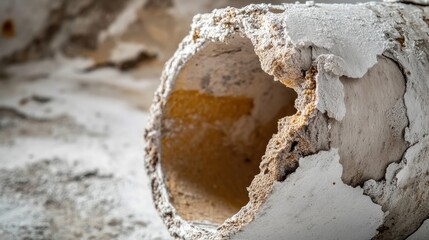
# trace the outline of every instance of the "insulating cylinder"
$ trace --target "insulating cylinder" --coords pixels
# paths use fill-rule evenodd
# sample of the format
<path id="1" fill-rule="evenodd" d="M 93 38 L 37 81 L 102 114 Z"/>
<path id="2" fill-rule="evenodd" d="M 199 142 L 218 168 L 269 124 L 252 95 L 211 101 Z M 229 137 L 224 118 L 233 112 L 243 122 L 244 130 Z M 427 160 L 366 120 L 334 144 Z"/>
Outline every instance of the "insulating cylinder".
<path id="1" fill-rule="evenodd" d="M 429 6 L 395 3 L 337 4 L 308 4 L 250 5 L 241 9 L 233 8 L 218 9 L 209 14 L 198 15 L 194 17 L 191 31 L 179 46 L 174 56 L 166 63 L 151 110 L 151 119 L 145 134 L 146 144 L 145 166 L 151 181 L 154 203 L 173 237 L 188 239 L 404 239 L 413 234 L 429 216 L 429 61 Z"/>

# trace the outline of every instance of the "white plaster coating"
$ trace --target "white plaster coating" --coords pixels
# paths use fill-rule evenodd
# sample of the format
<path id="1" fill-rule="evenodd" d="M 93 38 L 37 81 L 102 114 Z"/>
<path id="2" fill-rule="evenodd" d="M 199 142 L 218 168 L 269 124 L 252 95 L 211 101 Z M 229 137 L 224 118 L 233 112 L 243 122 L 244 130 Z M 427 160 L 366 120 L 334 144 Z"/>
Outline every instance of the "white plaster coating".
<path id="1" fill-rule="evenodd" d="M 426 240 L 428 238 L 429 234 L 429 220 L 425 220 L 419 229 L 409 237 L 408 236 L 407 240 Z"/>
<path id="2" fill-rule="evenodd" d="M 243 15 L 241 20 L 234 18 L 227 20 L 236 21 L 242 26 L 245 35 L 251 39 L 255 46 L 256 52 L 260 55 L 263 69 L 272 74 L 269 66 L 264 65 L 264 53 L 258 53 L 258 48 L 265 48 L 270 45 L 285 45 L 289 47 L 287 56 L 282 57 L 285 62 L 282 70 L 285 74 L 285 78 L 294 79 L 299 77 L 299 69 L 309 65 L 308 58 L 301 58 L 301 51 L 305 52 L 312 47 L 312 60 L 318 64 L 318 70 L 321 75 L 315 78 L 319 83 L 316 90 L 317 94 L 316 107 L 323 112 L 327 112 L 330 117 L 340 120 L 344 117 L 346 110 L 344 104 L 344 96 L 339 78 L 344 75 L 355 78 L 361 77 L 377 62 L 376 57 L 384 52 L 385 46 L 385 40 L 382 26 L 377 23 L 377 18 L 373 11 L 359 5 L 351 5 L 347 7 L 347 14 L 343 14 L 343 5 L 330 5 L 320 4 L 315 7 L 311 7 L 304 5 L 283 5 L 285 11 L 281 14 L 267 13 L 263 18 L 262 27 L 259 31 L 255 31 L 254 26 L 250 24 L 252 20 Z M 214 29 L 212 19 L 207 19 L 205 15 L 197 15 L 194 20 L 193 29 L 200 29 L 200 35 L 206 38 L 224 39 L 229 30 L 220 28 L 218 24 Z M 272 26 L 284 26 L 284 30 L 279 27 L 274 32 Z M 219 10 L 214 10 L 213 15 L 218 15 Z M 277 54 L 284 54 L 280 50 Z M 199 27 L 204 24 L 204 28 Z M 325 72 L 330 74 L 323 74 Z"/>
<path id="3" fill-rule="evenodd" d="M 332 149 L 328 151 L 323 151 L 300 159 L 298 169 L 287 177 L 284 182 L 276 182 L 271 195 L 263 205 L 253 221 L 231 239 L 305 239 L 309 240 L 318 239 L 369 239 L 377 233 L 377 228 L 383 221 L 383 212 L 380 206 L 372 202 L 370 197 L 363 195 L 363 189 L 359 187 L 354 188 L 343 183 L 341 179 L 342 170 L 337 149 Z"/>
<path id="4" fill-rule="evenodd" d="M 371 10 L 357 6 L 349 6 L 347 15 L 341 13 L 343 5 L 327 5 L 321 4 L 316 7 L 309 7 L 305 5 L 283 5 L 284 11 L 281 15 L 268 12 L 263 18 L 262 27 L 259 32 L 254 30 L 254 25 L 248 24 L 254 22 L 243 15 L 241 20 L 234 18 L 227 20 L 235 22 L 243 28 L 245 35 L 254 43 L 257 54 L 261 57 L 262 69 L 272 74 L 270 67 L 271 61 L 267 61 L 269 65 L 264 64 L 264 53 L 258 53 L 259 48 L 265 48 L 270 45 L 287 45 L 289 54 L 285 56 L 281 56 L 285 62 L 282 69 L 285 78 L 294 79 L 299 78 L 300 70 L 309 65 L 309 58 L 301 56 L 301 52 L 307 52 L 310 46 L 312 47 L 312 60 L 318 63 L 320 73 L 326 72 L 330 74 L 322 74 L 316 78 L 318 82 L 316 107 L 323 112 L 327 111 L 329 116 L 340 120 L 345 116 L 344 96 L 339 78 L 342 74 L 351 77 L 362 77 L 368 69 L 376 63 L 376 57 L 384 51 L 384 40 L 381 27 L 376 22 L 376 16 Z M 194 20 L 193 29 L 198 29 L 203 38 L 223 40 L 231 30 L 222 28 L 218 25 L 213 26 L 212 19 L 205 15 L 197 15 Z M 273 31 L 271 26 L 284 26 L 284 29 L 279 28 Z M 213 15 L 217 16 L 220 10 L 214 10 Z M 327 26 L 336 26 L 334 31 Z M 266 9 L 265 5 L 261 5 L 262 9 Z M 278 54 L 284 54 L 280 50 Z M 326 15 L 331 16 L 326 19 Z"/>
<path id="5" fill-rule="evenodd" d="M 342 120 L 346 113 L 346 109 L 344 101 L 344 89 L 343 85 L 340 81 L 338 76 L 330 72 L 326 72 L 325 70 L 320 70 L 316 76 L 317 81 L 316 90 L 317 96 L 316 107 L 322 112 L 327 112 L 328 116 L 334 118 L 338 120 Z M 323 64 L 321 63 L 316 64 L 320 67 Z"/>
<path id="6" fill-rule="evenodd" d="M 429 131 L 429 95 L 429 83 L 427 79 L 428 67 L 428 42 L 426 41 L 429 30 L 424 18 L 428 19 L 428 7 L 400 4 L 370 3 L 354 5 L 331 5 L 317 4 L 313 6 L 299 5 L 287 5 L 275 6 L 276 10 L 271 13 L 269 5 L 251 5 L 242 9 L 231 8 L 214 10 L 212 14 L 197 15 L 194 19 L 191 33 L 183 40 L 173 58 L 167 63 L 163 73 L 162 82 L 151 110 L 153 114 L 147 136 L 150 145 L 155 147 L 148 150 L 156 153 L 160 138 L 159 121 L 162 114 L 162 106 L 171 90 L 177 76 L 187 62 L 208 42 L 225 42 L 234 35 L 238 33 L 250 39 L 261 62 L 262 69 L 284 83 L 290 84 L 300 93 L 299 83 L 303 77 L 302 72 L 314 65 L 318 72 L 316 79 L 316 108 L 322 112 L 327 112 L 329 117 L 341 120 L 347 112 L 344 106 L 344 93 L 342 84 L 337 78 L 344 76 L 360 78 L 377 62 L 377 55 L 389 57 L 401 67 L 407 82 L 404 99 L 409 125 L 405 134 L 405 139 L 412 144 L 419 143 Z M 168 196 L 161 180 L 163 176 L 158 163 L 148 166 L 149 174 L 157 184 L 152 190 L 159 195 L 155 199 L 158 210 L 164 217 L 170 231 L 185 239 L 213 237 L 211 228 L 189 223 L 180 218 L 169 203 Z M 403 209 L 399 206 L 385 204 L 376 194 L 383 189 L 376 187 L 367 192 L 373 200 L 384 207 L 386 214 L 398 211 L 404 216 L 413 212 L 409 209 Z M 397 187 L 391 187 L 385 194 L 393 201 L 406 200 L 406 196 Z M 390 179 L 394 172 L 399 171 L 405 164 L 403 159 L 400 164 L 394 163 L 389 166 L 385 178 Z M 380 232 L 376 239 L 386 239 L 393 233 L 401 231 L 400 227 Z M 404 224 L 404 232 L 413 231 L 419 227 L 409 221 Z M 411 163 L 415 169 L 421 169 L 423 158 L 418 156 L 419 161 Z M 413 207 L 421 206 L 414 200 L 410 203 L 402 204 Z M 376 235 L 375 227 L 365 233 L 371 234 L 367 239 Z M 369 200 L 365 207 L 379 207 Z M 282 239 L 288 231 L 283 227 L 280 235 Z M 259 211 L 260 215 L 253 220 L 257 222 L 259 217 L 263 217 L 264 211 Z M 293 188 L 293 183 L 289 182 L 284 188 Z M 240 212 L 230 219 L 234 220 L 240 216 Z M 245 227 L 243 234 L 251 229 Z M 393 120 L 385 124 L 396 124 Z M 420 194 L 411 191 L 409 195 Z M 248 204 L 241 211 L 247 211 Z M 288 180 L 296 172 L 285 178 Z M 421 217 L 428 211 L 423 210 Z M 277 190 L 272 194 L 281 194 Z M 153 155 L 154 159 L 160 155 Z M 349 187 L 353 191 L 359 190 Z M 312 24 L 319 26 L 313 28 Z M 317 214 L 311 217 L 317 218 Z M 348 187 L 343 184 L 339 186 Z"/>
<path id="7" fill-rule="evenodd" d="M 390 231 L 383 231 L 377 239 L 403 239 L 418 229 L 423 221 L 429 217 L 429 207 L 425 204 L 429 196 L 429 188 L 426 186 L 429 179 L 427 172 L 429 172 L 429 137 L 426 137 L 408 149 L 402 161 L 398 163 L 393 163 L 388 166 L 385 176 L 386 180 L 378 182 L 371 180 L 367 181 L 364 186 L 365 192 L 371 196 L 375 202 L 383 206 L 385 210 L 385 221 L 382 225 Z"/>
<path id="8" fill-rule="evenodd" d="M 429 133 L 429 96 L 429 83 L 428 78 L 429 68 L 429 64 L 426 63 L 429 55 L 429 43 L 428 39 L 429 29 L 429 7 L 426 7 L 406 4 L 372 4 L 367 6 L 381 19 L 389 19 L 389 21 L 384 21 L 380 23 L 386 34 L 386 51 L 382 54 L 391 58 L 399 64 L 403 69 L 403 73 L 407 80 L 407 85 L 404 100 L 407 111 L 409 126 L 406 130 L 405 135 L 405 139 L 413 145 L 420 139 Z M 417 28 L 410 28 L 408 24 L 414 24 Z M 403 44 L 398 44 L 398 39 L 403 39 Z"/>
<path id="9" fill-rule="evenodd" d="M 328 116 L 340 120 L 345 116 L 346 110 L 344 103 L 344 94 L 342 85 L 339 79 L 340 76 L 346 76 L 355 78 L 362 77 L 370 67 L 372 67 L 377 61 L 376 56 L 382 53 L 384 48 L 382 31 L 380 27 L 374 24 L 376 16 L 369 9 L 365 9 L 358 6 L 350 6 L 347 10 L 347 14 L 343 14 L 342 8 L 335 6 L 324 6 L 324 10 L 315 10 L 305 11 L 297 16 L 298 12 L 291 12 L 286 15 L 285 25 L 286 33 L 295 45 L 309 45 L 313 47 L 312 51 L 313 59 L 317 62 L 318 70 L 318 75 L 316 76 L 317 86 L 316 90 L 317 94 L 316 106 L 320 111 L 328 113 Z M 348 21 L 354 18 L 359 18 L 359 21 Z M 332 30 L 329 26 L 336 26 Z M 331 17 L 325 18 L 324 16 L 328 15 Z M 320 21 L 323 17 L 324 21 Z"/>
<path id="10" fill-rule="evenodd" d="M 427 63 L 429 52 L 429 44 L 428 40 L 429 26 L 428 22 L 429 16 L 429 7 L 406 5 L 400 5 L 394 9 L 401 14 L 392 14 L 377 5 L 369 6 L 380 18 L 391 17 L 395 24 L 385 24 L 386 32 L 389 32 L 392 38 L 403 39 L 403 44 L 389 47 L 385 55 L 395 59 L 403 69 L 403 73 L 407 80 L 406 90 L 404 98 L 409 125 L 405 132 L 405 139 L 412 145 L 407 151 L 403 159 L 398 163 L 391 164 L 386 170 L 385 181 L 376 182 L 372 180 L 365 183 L 365 189 L 372 198 L 386 209 L 384 229 L 389 229 L 381 233 L 376 239 L 402 239 L 414 232 L 425 219 L 429 217 L 429 210 L 424 202 L 429 198 L 429 191 L 426 185 L 427 181 L 428 161 L 429 157 L 428 153 L 429 115 L 429 83 L 428 79 L 429 67 Z M 410 23 L 418 24 L 418 30 L 403 26 Z M 389 5 L 389 10 L 393 9 L 393 5 Z"/>
<path id="11" fill-rule="evenodd" d="M 406 165 L 396 174 L 397 184 L 400 188 L 405 188 L 410 181 L 415 181 L 417 175 L 423 174 L 422 170 L 429 170 L 429 160 L 419 157 L 420 151 L 425 148 L 428 148 L 429 144 L 429 139 L 428 137 L 414 146 L 408 149 L 405 155 L 405 159 L 407 159 Z M 421 161 L 420 163 L 417 161 Z"/>
<path id="12" fill-rule="evenodd" d="M 349 77 L 356 78 L 362 77 L 367 71 L 371 67 L 377 62 L 376 56 L 381 54 L 384 49 L 384 41 L 382 28 L 378 25 L 376 15 L 370 10 L 359 5 L 347 5 L 347 14 L 344 14 L 344 10 L 343 5 L 319 5 L 310 8 L 300 5 L 294 5 L 285 11 L 283 24 L 287 37 L 288 35 L 294 45 L 304 45 L 313 47 L 313 60 L 323 63 L 323 69 L 336 75 L 345 75 Z"/>
<path id="13" fill-rule="evenodd" d="M 376 20 L 375 14 L 369 9 L 363 8 L 358 5 L 352 5 L 348 7 L 347 14 L 344 14 L 344 9 L 339 5 L 323 5 L 322 9 L 318 7 L 310 8 L 305 11 L 297 11 L 293 8 L 302 9 L 302 6 L 295 6 L 286 11 L 284 23 L 286 33 L 290 38 L 293 44 L 298 46 L 303 45 L 312 47 L 312 57 L 317 63 L 319 72 L 316 78 L 318 84 L 316 89 L 317 95 L 316 107 L 323 112 L 327 112 L 328 116 L 341 120 L 345 115 L 346 111 L 344 101 L 344 96 L 342 84 L 339 80 L 339 76 L 346 76 L 354 78 L 362 77 L 377 61 L 376 56 L 381 54 L 384 49 L 384 41 L 382 30 L 379 25 L 375 24 Z"/>

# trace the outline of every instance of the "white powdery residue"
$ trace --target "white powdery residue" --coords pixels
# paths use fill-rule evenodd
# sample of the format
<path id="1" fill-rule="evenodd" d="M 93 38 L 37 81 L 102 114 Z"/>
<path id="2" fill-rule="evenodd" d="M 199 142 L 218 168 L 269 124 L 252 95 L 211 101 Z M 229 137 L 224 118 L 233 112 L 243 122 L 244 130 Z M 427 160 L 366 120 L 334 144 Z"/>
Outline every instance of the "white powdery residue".
<path id="1" fill-rule="evenodd" d="M 60 159 L 70 163 L 78 162 L 82 162 L 84 168 L 92 169 L 92 168 L 96 167 L 103 172 L 112 172 L 116 169 L 111 166 L 111 157 L 101 145 L 99 139 L 88 139 L 78 138 L 72 142 L 68 139 L 50 139 L 47 137 L 41 138 L 43 137 L 16 137 L 12 146 L 4 145 L 0 145 L 0 163 L 3 169 L 10 169 L 18 167 L 22 167 L 27 164 L 39 161 L 42 159 Z M 92 159 L 97 161 L 88 161 L 88 159 Z"/>
<path id="2" fill-rule="evenodd" d="M 8 202 L 1 199 L 0 202 L 0 223 L 5 223 L 12 226 L 15 224 L 17 229 L 20 226 L 31 225 L 36 224 L 43 221 L 45 217 L 43 213 L 44 209 L 39 206 L 33 205 L 34 204 L 21 205 L 17 202 Z M 0 226 L 0 236 L 3 236 L 1 230 L 2 230 Z"/>
<path id="3" fill-rule="evenodd" d="M 357 239 L 369 239 L 377 233 L 377 227 L 382 223 L 383 217 L 381 206 L 374 204 L 368 196 L 363 195 L 363 189 L 359 187 L 354 188 L 343 183 L 341 179 L 342 171 L 342 166 L 339 162 L 338 149 L 333 149 L 329 151 L 323 151 L 300 159 L 298 169 L 286 178 L 285 182 L 276 182 L 270 195 L 253 222 L 243 228 L 244 231 L 238 233 L 233 239 Z"/>
<path id="4" fill-rule="evenodd" d="M 414 233 L 409 237 L 408 236 L 407 240 L 424 240 L 428 238 L 429 234 L 429 220 L 425 220 L 427 221 L 424 221 L 420 228 Z"/>
<path id="5" fill-rule="evenodd" d="M 418 142 L 420 138 L 426 134 L 429 134 L 429 121 L 427 120 L 429 116 L 429 96 L 427 93 L 429 89 L 429 81 L 423 78 L 415 78 L 411 79 L 412 83 L 419 83 L 415 84 L 408 83 L 406 92 L 404 96 L 404 100 L 407 111 L 408 121 L 409 119 L 409 125 L 405 131 L 405 139 L 412 144 Z"/>
<path id="6" fill-rule="evenodd" d="M 423 175 L 424 175 L 424 172 L 429 171 L 429 161 L 422 156 L 422 151 L 426 151 L 425 150 L 429 144 L 429 138 L 427 137 L 421 140 L 420 142 L 413 146 L 408 149 L 404 156 L 407 161 L 405 165 L 396 175 L 397 182 L 397 186 L 401 188 L 405 188 L 409 184 L 417 179 Z"/>
<path id="7" fill-rule="evenodd" d="M 327 85 L 316 88 L 317 100 L 316 107 L 323 112 L 327 111 L 330 116 L 340 120 L 345 116 L 345 108 L 341 84 L 338 77 L 343 75 L 354 78 L 362 77 L 377 61 L 376 57 L 384 51 L 384 40 L 381 27 L 377 24 L 377 19 L 375 15 L 371 10 L 357 6 L 349 5 L 345 15 L 343 5 L 330 5 L 318 4 L 317 7 L 309 7 L 298 5 L 292 7 L 286 10 L 285 14 L 284 23 L 286 33 L 294 44 L 298 46 L 304 43 L 311 43 L 313 48 L 313 60 L 317 61 L 320 73 L 316 79 L 318 85 Z M 327 73 L 332 74 L 328 79 Z"/>
<path id="8" fill-rule="evenodd" d="M 313 47 L 323 49 L 329 53 L 337 56 L 344 61 L 338 61 L 339 66 L 346 76 L 354 78 L 362 77 L 377 61 L 376 57 L 382 53 L 384 49 L 384 39 L 381 27 L 377 24 L 377 19 L 374 13 L 370 10 L 358 5 L 348 5 L 347 14 L 344 14 L 344 5 L 336 5 L 318 4 L 317 7 L 308 7 L 296 5 L 286 10 L 285 15 L 285 23 L 287 34 L 295 45 L 301 42 L 309 42 L 313 43 Z"/>
<path id="9" fill-rule="evenodd" d="M 0 145 L 0 162 L 4 168 L 18 167 L 28 163 L 42 159 L 60 158 L 69 162 L 80 161 L 84 162 L 86 167 L 91 168 L 94 162 L 101 169 L 108 171 L 115 171 L 117 175 L 126 176 L 127 166 L 124 161 L 131 160 L 133 165 L 142 161 L 141 148 L 143 141 L 141 135 L 149 113 L 138 110 L 135 106 L 130 106 L 133 101 L 146 100 L 140 97 L 130 102 L 131 94 L 145 95 L 152 92 L 151 81 L 134 81 L 131 77 L 113 70 L 103 70 L 86 73 L 78 69 L 83 66 L 81 60 L 52 63 L 48 61 L 21 65 L 9 69 L 8 73 L 14 75 L 13 84 L 6 83 L 0 87 L 0 107 L 15 109 L 30 118 L 52 121 L 65 116 L 69 118 L 72 123 L 85 129 L 83 133 L 76 130 L 65 137 L 55 130 L 55 123 L 51 123 L 53 131 L 49 136 L 39 137 L 41 136 L 15 138 L 13 146 Z M 31 99 L 31 96 L 38 96 L 50 98 L 49 102 L 42 104 L 29 100 L 25 105 L 20 105 L 21 99 Z M 44 75 L 40 68 L 50 72 L 49 76 L 37 78 L 37 81 L 28 81 L 22 80 L 33 76 Z M 87 161 L 87 159 L 96 159 L 96 162 Z M 111 161 L 118 158 L 122 161 Z"/>
<path id="10" fill-rule="evenodd" d="M 60 61 L 22 64 L 7 69 L 10 80 L 0 82 L 0 108 L 11 109 L 19 113 L 13 120 L 14 125 L 8 125 L 2 133 L 0 148 L 1 177 L 24 168 L 43 165 L 49 168 L 60 168 L 66 173 L 70 172 L 79 176 L 95 172 L 95 176 L 71 183 L 50 181 L 35 186 L 53 191 L 61 191 L 57 198 L 70 200 L 71 207 L 67 207 L 68 202 L 64 201 L 62 214 L 53 214 L 45 208 L 39 210 L 27 202 L 44 203 L 38 198 L 46 195 L 28 193 L 24 194 L 11 194 L 2 192 L 0 200 L 0 236 L 4 236 L 1 228 L 8 230 L 19 224 L 31 230 L 29 226 L 39 227 L 40 223 L 46 223 L 54 215 L 56 219 L 67 219 L 68 226 L 60 231 L 49 225 L 42 227 L 47 234 L 62 234 L 73 229 L 81 230 L 80 223 L 85 221 L 92 222 L 102 221 L 107 222 L 100 231 L 105 233 L 114 229 L 113 234 L 120 233 L 114 239 L 169 239 L 168 234 L 153 206 L 149 188 L 149 181 L 144 171 L 142 146 L 145 144 L 142 136 L 149 114 L 142 105 L 153 92 L 154 79 L 136 80 L 129 74 L 112 69 L 104 69 L 87 72 L 83 70 L 89 66 L 88 61 L 64 59 Z M 81 193 L 75 194 L 75 182 L 83 181 L 89 184 Z M 21 195 L 26 200 L 10 207 L 7 203 Z M 47 97 L 49 101 L 42 103 L 32 100 L 32 96 Z M 92 215 L 98 208 L 105 209 L 109 206 L 114 206 L 100 215 Z M 51 179 L 48 171 L 36 169 L 38 173 L 46 174 Z M 85 230 L 92 231 L 94 227 L 85 225 Z M 20 104 L 23 98 L 28 100 L 25 104 Z M 39 212 L 48 215 L 39 217 Z M 25 215 L 29 221 L 21 220 Z M 28 131 L 16 131 L 21 128 Z M 58 161 L 63 165 L 55 165 Z M 49 161 L 48 165 L 43 163 Z"/>

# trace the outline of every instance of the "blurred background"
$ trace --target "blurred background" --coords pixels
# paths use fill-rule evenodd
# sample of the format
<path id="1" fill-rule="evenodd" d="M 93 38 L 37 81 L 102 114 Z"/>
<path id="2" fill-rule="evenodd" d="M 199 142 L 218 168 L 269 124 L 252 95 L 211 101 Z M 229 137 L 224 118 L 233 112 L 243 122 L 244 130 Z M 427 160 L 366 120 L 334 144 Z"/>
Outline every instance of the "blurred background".
<path id="1" fill-rule="evenodd" d="M 215 8 L 230 6 L 239 7 L 260 1 L 242 0 L 233 1 L 199 0 L 31 0 L 0 0 L 0 239 L 170 239 L 153 206 L 149 185 L 143 166 L 143 131 L 149 116 L 149 109 L 164 63 L 171 57 L 180 41 L 189 31 L 192 18 L 195 14 L 209 12 Z M 270 1 L 279 4 L 285 1 Z"/>

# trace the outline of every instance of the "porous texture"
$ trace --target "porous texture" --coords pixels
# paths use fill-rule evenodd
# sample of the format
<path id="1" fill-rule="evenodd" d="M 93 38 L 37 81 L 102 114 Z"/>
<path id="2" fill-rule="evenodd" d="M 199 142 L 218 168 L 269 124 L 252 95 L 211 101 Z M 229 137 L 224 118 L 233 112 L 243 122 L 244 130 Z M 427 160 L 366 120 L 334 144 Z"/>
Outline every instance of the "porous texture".
<path id="1" fill-rule="evenodd" d="M 218 43 L 208 44 L 191 59 L 187 62 L 178 76 L 172 91 L 168 97 L 163 116 L 161 147 L 162 170 L 166 175 L 166 182 L 170 195 L 175 195 L 172 201 L 180 215 L 188 220 L 209 220 L 220 223 L 239 210 L 248 200 L 246 188 L 250 183 L 254 175 L 259 172 L 258 166 L 268 141 L 277 128 L 277 120 L 282 117 L 294 114 L 295 110 L 293 106 L 296 95 L 292 89 L 282 87 L 281 83 L 274 82 L 270 76 L 261 70 L 259 62 L 248 39 L 236 36 L 227 45 Z M 186 148 L 182 145 L 186 142 Z"/>
<path id="2" fill-rule="evenodd" d="M 348 234 L 357 238 L 403 239 L 418 229 L 429 213 L 422 201 L 426 201 L 429 188 L 425 187 L 427 166 L 427 135 L 429 131 L 429 82 L 427 76 L 429 69 L 428 17 L 429 11 L 427 7 L 401 4 L 370 3 L 354 5 L 251 5 L 242 9 L 228 8 L 195 17 L 190 34 L 182 42 L 173 58 L 165 65 L 162 80 L 151 109 L 152 118 L 145 136 L 148 143 L 146 150 L 146 168 L 150 177 L 155 205 L 173 237 L 188 239 L 214 239 L 219 238 L 256 239 L 260 236 L 268 236 L 274 239 L 286 236 L 309 239 L 342 238 Z M 217 55 L 200 56 L 214 44 L 220 48 L 234 45 L 237 38 L 248 39 L 252 45 L 262 70 L 284 85 L 278 88 L 292 88 L 297 94 L 295 102 L 296 114 L 280 116 L 277 132 L 269 141 L 259 166 L 259 172 L 247 188 L 250 201 L 220 225 L 211 218 L 188 218 L 196 209 L 175 203 L 179 196 L 172 191 L 167 180 L 174 174 L 165 170 L 165 161 L 175 161 L 174 156 L 164 159 L 163 139 L 183 125 L 166 124 L 171 102 L 184 86 L 202 94 L 216 95 L 229 80 L 220 77 L 208 79 L 198 75 L 198 69 L 208 69 L 246 72 L 231 64 L 223 68 L 226 60 L 216 60 Z M 238 119 L 249 115 L 245 106 L 254 109 L 248 102 L 231 115 Z M 238 50 L 222 51 L 239 65 L 246 62 L 249 58 L 233 58 Z M 181 78 L 191 62 L 202 64 L 185 78 Z M 232 89 L 230 93 L 223 91 L 229 97 L 242 97 L 249 90 L 244 89 L 244 94 Z M 207 116 L 218 115 L 216 105 L 200 115 Z M 224 105 L 241 106 L 233 100 L 223 101 Z M 309 198 L 307 205 L 293 197 Z M 199 109 L 210 105 L 205 99 Z M 298 191 L 294 186 L 302 183 L 303 188 Z M 203 186 L 197 181 L 192 183 L 197 188 Z M 226 177 L 240 175 L 238 170 Z M 182 148 L 190 148 L 181 140 Z M 187 101 L 177 99 L 177 104 Z M 339 229 L 351 229 L 347 233 Z M 189 188 L 181 190 L 187 194 Z M 319 216 L 328 209 L 325 216 Z M 355 202 L 351 205 L 351 195 Z"/>

